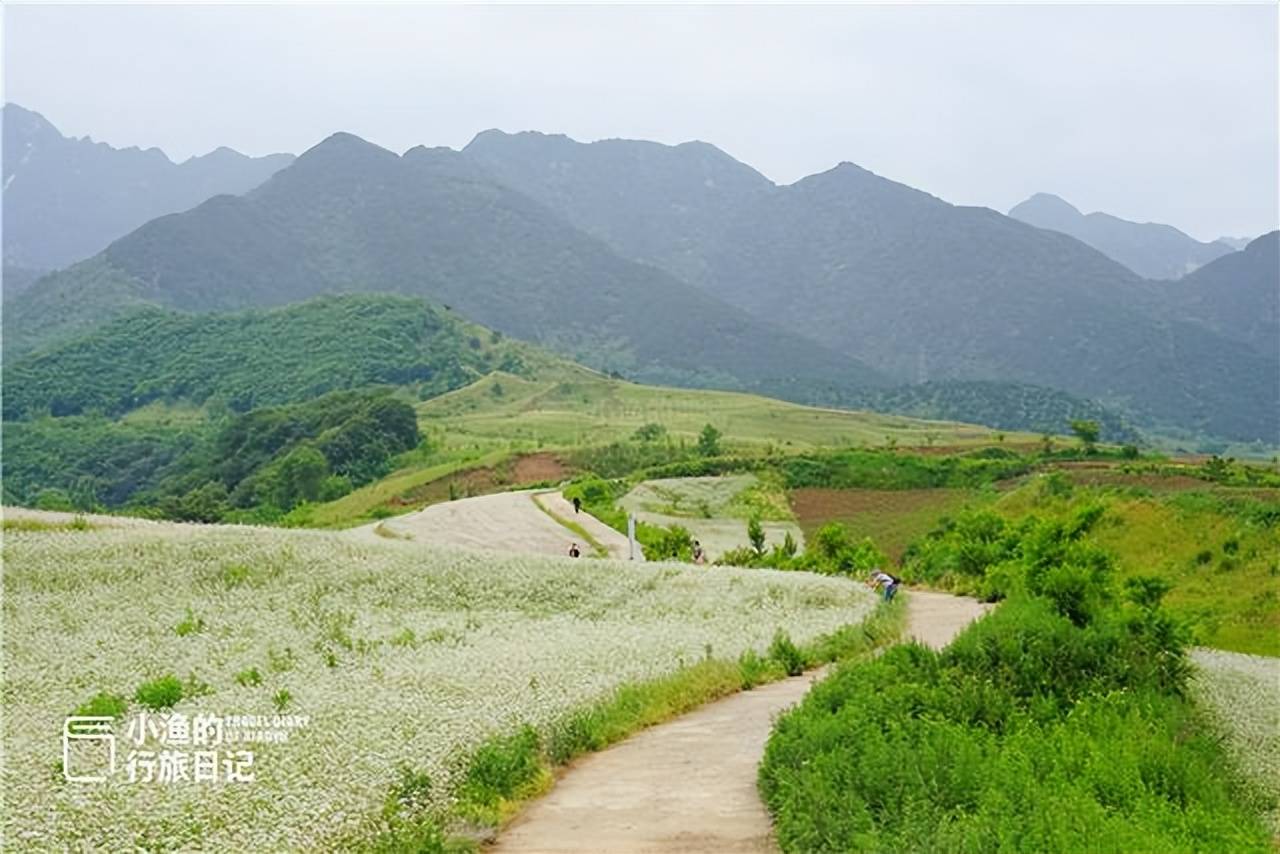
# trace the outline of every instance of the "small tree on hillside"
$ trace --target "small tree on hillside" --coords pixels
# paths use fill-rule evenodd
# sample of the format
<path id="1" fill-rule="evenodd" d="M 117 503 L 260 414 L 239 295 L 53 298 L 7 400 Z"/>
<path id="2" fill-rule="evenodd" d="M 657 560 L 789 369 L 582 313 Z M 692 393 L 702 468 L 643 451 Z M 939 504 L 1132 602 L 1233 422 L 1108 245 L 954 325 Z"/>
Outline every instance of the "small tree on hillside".
<path id="1" fill-rule="evenodd" d="M 1093 454 L 1100 434 L 1100 426 L 1097 421 L 1086 419 L 1072 419 L 1069 424 L 1073 433 L 1081 442 L 1087 454 Z"/>
<path id="2" fill-rule="evenodd" d="M 699 436 L 697 447 L 698 454 L 705 457 L 717 456 L 721 453 L 720 440 L 723 434 L 709 423 L 704 426 Z"/>

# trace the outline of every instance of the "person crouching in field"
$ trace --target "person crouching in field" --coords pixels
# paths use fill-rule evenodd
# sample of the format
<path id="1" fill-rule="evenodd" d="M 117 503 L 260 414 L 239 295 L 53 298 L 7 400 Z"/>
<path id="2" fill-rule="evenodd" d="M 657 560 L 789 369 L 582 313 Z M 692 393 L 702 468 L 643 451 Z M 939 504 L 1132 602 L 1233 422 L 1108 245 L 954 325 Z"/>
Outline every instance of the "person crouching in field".
<path id="1" fill-rule="evenodd" d="M 890 602 L 896 594 L 900 581 L 899 579 L 879 569 L 873 571 L 868 583 L 871 588 L 880 587 L 883 594 L 883 601 Z"/>

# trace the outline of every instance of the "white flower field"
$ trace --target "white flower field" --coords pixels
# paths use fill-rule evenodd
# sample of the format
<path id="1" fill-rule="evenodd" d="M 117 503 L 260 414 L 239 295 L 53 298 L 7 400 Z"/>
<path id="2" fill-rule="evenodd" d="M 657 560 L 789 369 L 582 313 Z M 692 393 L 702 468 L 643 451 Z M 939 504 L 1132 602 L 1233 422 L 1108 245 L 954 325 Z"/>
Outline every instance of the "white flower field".
<path id="1" fill-rule="evenodd" d="M 1213 714 L 1228 737 L 1228 746 L 1245 774 L 1276 802 L 1280 804 L 1280 659 L 1197 647 L 1191 654 L 1197 669 L 1192 685 L 1197 700 Z M 1272 810 L 1268 816 L 1273 831 L 1280 837 L 1280 812 Z"/>
<path id="2" fill-rule="evenodd" d="M 530 724 L 541 729 L 623 684 L 662 675 L 707 657 L 736 658 L 746 649 L 764 650 L 779 627 L 800 643 L 863 619 L 875 598 L 848 580 L 796 573 L 434 551 L 407 541 L 368 542 L 333 533 L 110 521 L 92 518 L 89 530 L 6 528 L 4 536 L 4 840 L 18 849 L 151 849 L 262 850 L 334 848 L 361 831 L 404 766 L 430 774 L 436 793 L 447 792 L 461 761 L 484 739 Z M 131 782 L 122 770 L 99 784 L 64 780 L 63 720 L 103 691 L 130 701 L 125 718 L 137 718 L 139 685 L 174 675 L 187 686 L 174 710 L 185 715 L 306 715 L 283 743 L 251 743 L 253 782 Z M 117 732 L 119 765 L 133 747 Z"/>

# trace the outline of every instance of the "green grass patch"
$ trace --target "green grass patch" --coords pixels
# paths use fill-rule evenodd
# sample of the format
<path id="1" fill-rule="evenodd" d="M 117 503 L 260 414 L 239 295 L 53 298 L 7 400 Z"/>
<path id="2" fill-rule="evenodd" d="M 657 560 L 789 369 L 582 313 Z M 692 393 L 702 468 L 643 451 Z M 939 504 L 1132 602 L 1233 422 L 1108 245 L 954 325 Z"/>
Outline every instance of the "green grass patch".
<path id="1" fill-rule="evenodd" d="M 56 521 L 28 518 L 5 518 L 2 523 L 2 531 L 47 532 L 84 532 L 97 528 L 83 516 L 77 516 L 67 521 Z"/>
<path id="2" fill-rule="evenodd" d="M 137 688 L 134 699 L 140 704 L 154 711 L 159 711 L 171 708 L 183 698 L 186 692 L 184 685 L 176 676 L 168 675 L 144 683 Z"/>

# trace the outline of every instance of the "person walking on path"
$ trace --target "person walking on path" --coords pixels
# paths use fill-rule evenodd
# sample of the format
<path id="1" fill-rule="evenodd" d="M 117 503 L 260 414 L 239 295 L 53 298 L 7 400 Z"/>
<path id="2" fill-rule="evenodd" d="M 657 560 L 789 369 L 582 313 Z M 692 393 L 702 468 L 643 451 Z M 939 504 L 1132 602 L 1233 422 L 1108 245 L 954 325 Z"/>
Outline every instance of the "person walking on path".
<path id="1" fill-rule="evenodd" d="M 576 542 L 571 544 L 568 554 L 572 558 L 579 558 L 581 553 L 578 546 Z"/>
<path id="2" fill-rule="evenodd" d="M 572 500 L 573 505 L 575 514 L 578 514 L 580 511 L 581 501 L 580 497 L 575 496 Z"/>

